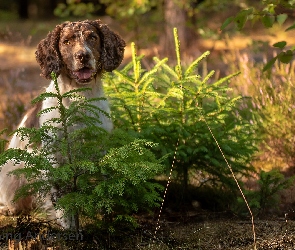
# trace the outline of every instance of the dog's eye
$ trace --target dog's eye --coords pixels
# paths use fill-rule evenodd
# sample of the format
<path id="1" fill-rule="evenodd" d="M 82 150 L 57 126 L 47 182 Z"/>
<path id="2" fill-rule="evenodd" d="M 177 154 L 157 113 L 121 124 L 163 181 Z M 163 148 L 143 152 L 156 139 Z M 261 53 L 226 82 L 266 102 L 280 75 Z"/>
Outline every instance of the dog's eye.
<path id="1" fill-rule="evenodd" d="M 70 41 L 67 39 L 66 38 L 63 42 L 63 44 L 68 45 L 70 44 Z"/>
<path id="2" fill-rule="evenodd" d="M 94 35 L 90 35 L 89 39 L 92 41 L 96 41 L 98 38 L 98 37 Z"/>

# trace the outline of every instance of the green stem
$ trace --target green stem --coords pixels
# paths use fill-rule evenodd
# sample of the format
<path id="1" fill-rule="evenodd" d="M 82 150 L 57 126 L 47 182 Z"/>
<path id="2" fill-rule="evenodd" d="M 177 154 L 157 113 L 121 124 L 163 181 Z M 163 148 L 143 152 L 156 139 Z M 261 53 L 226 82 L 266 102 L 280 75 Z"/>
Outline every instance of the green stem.
<path id="1" fill-rule="evenodd" d="M 69 138 L 69 134 L 67 122 L 66 109 L 64 105 L 63 104 L 63 98 L 60 92 L 58 85 L 56 76 L 52 79 L 54 79 L 55 87 L 57 92 L 58 98 L 57 96 L 58 102 L 58 109 L 60 116 L 64 139 L 65 139 L 67 148 L 66 152 L 67 158 L 67 162 L 71 167 L 73 163 L 73 162 L 71 150 L 71 144 Z M 75 229 L 77 233 L 79 229 L 79 213 L 77 210 L 74 215 L 74 219 Z M 78 175 L 74 174 L 73 181 L 73 191 L 76 192 L 78 188 L 77 187 L 77 181 Z M 71 170 L 75 172 L 75 168 Z"/>

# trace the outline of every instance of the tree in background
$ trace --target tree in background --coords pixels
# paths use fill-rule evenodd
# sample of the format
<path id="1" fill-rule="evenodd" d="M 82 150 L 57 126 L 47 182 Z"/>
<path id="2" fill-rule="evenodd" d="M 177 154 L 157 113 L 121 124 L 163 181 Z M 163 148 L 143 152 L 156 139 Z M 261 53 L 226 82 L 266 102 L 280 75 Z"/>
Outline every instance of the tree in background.
<path id="1" fill-rule="evenodd" d="M 187 11 L 185 7 L 185 1 L 173 0 L 164 0 L 163 8 L 165 25 L 164 26 L 164 36 L 161 37 L 161 46 L 165 55 L 171 54 L 174 48 L 174 38 L 171 31 L 175 26 L 179 31 L 179 39 L 184 49 L 185 49 L 190 45 L 189 41 L 191 41 L 192 35 L 192 31 L 188 28 L 187 24 L 188 20 L 188 15 Z"/>
<path id="2" fill-rule="evenodd" d="M 0 11 L 6 11 L 11 12 L 17 14 L 18 18 L 23 19 L 35 18 L 46 19 L 54 17 L 53 12 L 57 5 L 57 0 L 46 1 L 44 0 L 17 0 L 12 2 L 8 0 L 2 0 L 0 3 Z"/>

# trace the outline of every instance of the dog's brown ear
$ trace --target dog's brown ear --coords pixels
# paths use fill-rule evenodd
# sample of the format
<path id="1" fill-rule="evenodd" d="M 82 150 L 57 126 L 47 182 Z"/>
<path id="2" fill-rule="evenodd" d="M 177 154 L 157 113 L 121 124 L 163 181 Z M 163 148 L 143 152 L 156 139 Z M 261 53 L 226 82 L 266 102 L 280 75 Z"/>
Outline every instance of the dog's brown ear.
<path id="1" fill-rule="evenodd" d="M 109 29 L 107 25 L 103 24 L 102 25 L 100 20 L 95 20 L 97 21 L 88 21 L 98 29 L 101 40 L 101 55 L 102 67 L 105 71 L 110 72 L 118 67 L 121 63 L 123 59 L 124 55 L 124 49 L 126 45 L 125 41 L 117 34 Z"/>
<path id="2" fill-rule="evenodd" d="M 35 53 L 36 59 L 40 66 L 41 70 L 41 75 L 48 79 L 51 79 L 51 73 L 53 72 L 58 76 L 60 73 L 61 69 L 63 65 L 62 63 L 62 59 L 59 50 L 59 45 L 60 33 L 62 29 L 66 24 L 67 23 L 63 23 L 65 24 L 57 25 L 53 31 L 49 32 L 46 38 L 40 41 L 40 42 L 37 47 L 37 49 Z"/>
<path id="3" fill-rule="evenodd" d="M 117 68 L 121 63 L 123 59 L 124 55 L 124 49 L 126 45 L 125 41 L 117 34 L 110 30 L 107 25 L 102 24 L 100 27 L 100 30 L 102 34 L 102 61 L 103 69 L 109 72 Z"/>

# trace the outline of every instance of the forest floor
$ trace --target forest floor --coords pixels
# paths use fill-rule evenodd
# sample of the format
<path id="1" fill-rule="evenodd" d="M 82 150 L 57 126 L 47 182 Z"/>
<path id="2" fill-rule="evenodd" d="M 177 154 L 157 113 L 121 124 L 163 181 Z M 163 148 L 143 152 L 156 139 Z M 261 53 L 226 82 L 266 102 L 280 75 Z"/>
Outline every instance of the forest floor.
<path id="1" fill-rule="evenodd" d="M 41 243 L 35 240 L 31 249 L 61 250 L 66 249 L 151 249 L 216 250 L 220 249 L 229 250 L 246 250 L 254 249 L 254 241 L 253 226 L 250 218 L 242 220 L 238 217 L 198 209 L 182 213 L 164 213 L 161 217 L 159 222 L 160 228 L 155 232 L 157 224 L 157 214 L 154 219 L 138 215 L 139 227 L 133 231 L 124 231 L 124 228 L 113 234 L 90 234 L 83 232 L 83 239 L 69 241 L 68 232 L 54 231 L 55 236 Z M 31 44 L 25 39 L 20 39 L 22 43 L 17 42 L 20 36 L 15 36 L 12 40 L 1 37 L 6 32 L 0 32 L 0 130 L 5 127 L 14 128 L 21 117 L 21 111 L 14 111 L 13 102 L 19 102 L 27 106 L 32 98 L 44 88 L 48 82 L 39 76 L 40 71 L 35 59 L 35 49 L 37 41 L 40 37 L 34 37 Z M 295 249 L 295 222 L 292 217 L 288 217 L 283 213 L 278 216 L 269 215 L 260 220 L 255 220 L 256 249 L 266 249 L 287 250 Z M 38 231 L 38 227 L 43 227 L 41 223 L 31 222 L 26 225 L 17 223 L 17 218 L 1 216 L 0 221 L 0 249 L 7 249 L 8 243 L 8 237 L 18 237 L 21 231 L 23 237 L 27 236 L 32 228 Z M 228 49 L 228 41 L 219 41 L 203 40 L 198 42 L 202 51 L 214 48 L 217 55 L 220 50 Z M 239 49 L 244 48 L 250 41 L 240 36 L 235 39 L 231 39 L 231 47 Z M 126 48 L 125 61 L 131 58 L 130 48 Z M 55 240 L 58 233 L 66 235 L 62 241 Z M 11 245 L 9 249 L 20 249 L 17 238 L 15 247 Z M 10 37 L 16 34 L 7 32 Z M 273 37 L 269 36 L 271 43 Z M 42 35 L 48 33 L 44 31 Z M 13 116 L 8 119 L 9 115 Z"/>
<path id="2" fill-rule="evenodd" d="M 255 221 L 255 230 L 256 244 L 254 244 L 254 239 L 253 228 L 251 220 L 242 220 L 239 218 L 226 216 L 206 211 L 189 214 L 176 214 L 162 217 L 159 223 L 160 228 L 156 231 L 156 220 L 148 219 L 142 215 L 138 217 L 140 223 L 138 228 L 133 231 L 122 228 L 111 234 L 104 232 L 88 233 L 82 230 L 79 234 L 59 230 L 51 228 L 49 232 L 45 235 L 42 231 L 40 222 L 32 222 L 25 225 L 15 226 L 16 222 L 8 223 L 7 217 L 0 217 L 0 250 L 7 249 L 8 242 L 8 238 L 13 239 L 9 242 L 10 246 L 9 250 L 16 249 L 21 249 L 18 245 L 22 244 L 23 249 L 43 249 L 50 250 L 57 249 L 62 250 L 71 249 L 75 250 L 98 249 L 115 249 L 146 250 L 150 249 L 155 250 L 177 249 L 190 250 L 255 250 L 254 245 L 256 245 L 256 249 L 264 250 L 268 249 L 285 250 L 290 250 L 295 249 L 295 221 L 284 218 L 274 217 Z M 32 239 L 36 232 L 40 237 L 36 239 Z M 38 225 L 40 229 L 38 232 Z"/>

